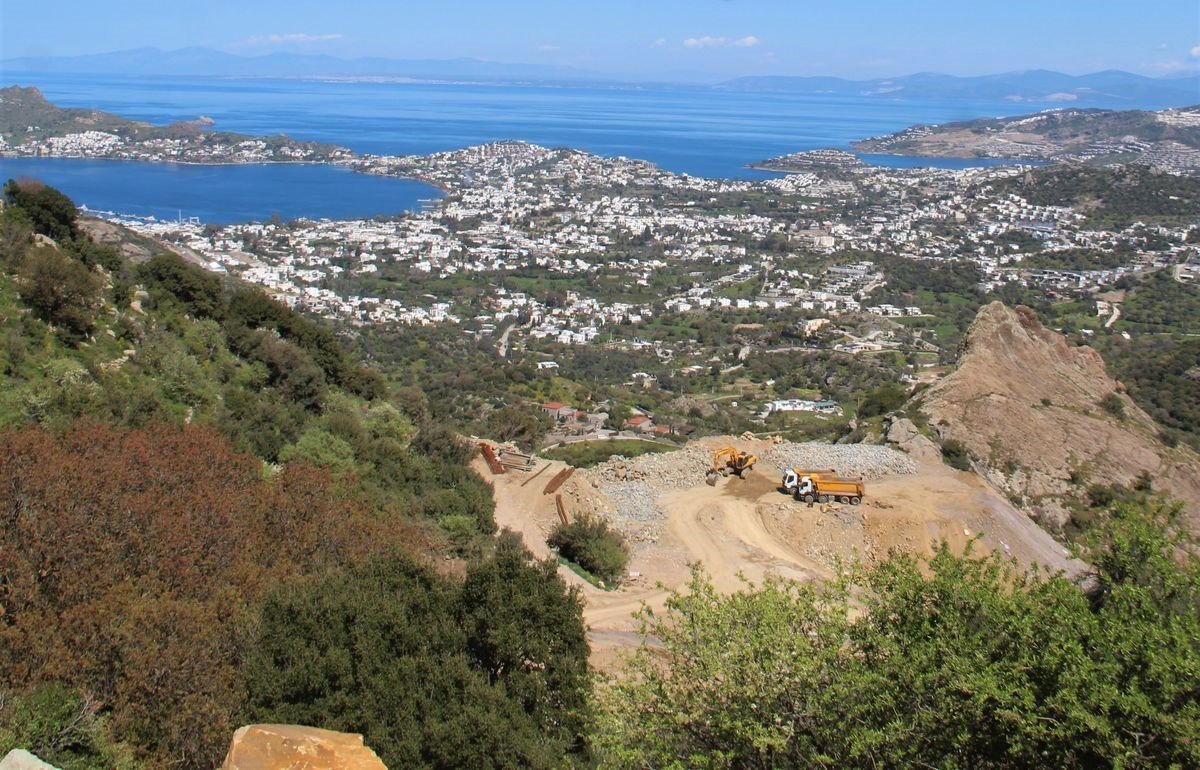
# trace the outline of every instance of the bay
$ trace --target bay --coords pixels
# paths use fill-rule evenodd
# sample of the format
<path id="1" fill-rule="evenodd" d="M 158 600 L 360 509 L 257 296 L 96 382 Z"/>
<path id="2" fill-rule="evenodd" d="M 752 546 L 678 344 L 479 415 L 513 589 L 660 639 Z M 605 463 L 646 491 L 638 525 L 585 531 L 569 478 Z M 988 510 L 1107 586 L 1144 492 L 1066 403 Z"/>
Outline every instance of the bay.
<path id="1" fill-rule="evenodd" d="M 776 175 L 746 168 L 749 163 L 792 152 L 827 147 L 846 149 L 853 140 L 897 131 L 917 123 L 939 123 L 988 116 L 1012 115 L 1037 110 L 1036 106 L 1003 101 L 885 99 L 880 97 L 725 91 L 695 87 L 630 87 L 503 85 L 243 79 L 122 77 L 4 72 L 2 82 L 38 86 L 51 101 L 62 106 L 93 108 L 159 124 L 208 116 L 219 129 L 257 135 L 286 133 L 295 138 L 341 145 L 363 154 L 424 154 L 504 139 L 518 139 L 553 147 L 574 147 L 600 154 L 649 160 L 668 170 L 706 177 L 754 179 Z M 282 216 L 290 191 L 277 188 L 307 177 L 308 172 L 241 171 L 228 167 L 211 172 L 173 172 L 176 185 L 198 185 L 186 208 L 201 210 L 204 195 L 217 188 L 244 201 L 230 208 L 220 200 L 208 201 L 210 221 L 233 221 L 246 215 L 262 220 L 277 210 Z M 117 209 L 134 201 L 158 208 L 183 207 L 183 190 L 169 203 L 153 198 L 165 191 L 151 177 L 143 184 L 127 171 L 107 171 L 94 167 L 79 176 L 111 174 L 113 195 L 97 190 L 95 207 Z M 382 210 L 375 202 L 378 180 L 354 174 L 337 195 L 319 196 L 297 209 L 301 215 L 337 217 L 349 207 L 362 217 Z M 870 156 L 872 163 L 902 167 L 929 165 L 954 168 L 996 164 L 988 161 Z M 211 183 L 208 174 L 228 179 L 224 184 Z M 354 194 L 353 185 L 363 185 L 368 193 Z M 328 181 L 316 171 L 313 184 Z M 236 192 L 245 183 L 254 188 Z"/>
<path id="2" fill-rule="evenodd" d="M 409 179 L 361 174 L 340 166 L 307 164 L 194 165 L 66 158 L 0 158 L 0 179 L 33 178 L 54 186 L 88 209 L 167 220 L 197 218 L 205 224 L 224 224 L 266 220 L 276 214 L 285 220 L 301 218 L 352 219 L 420 210 L 427 201 L 443 197 L 440 189 Z"/>

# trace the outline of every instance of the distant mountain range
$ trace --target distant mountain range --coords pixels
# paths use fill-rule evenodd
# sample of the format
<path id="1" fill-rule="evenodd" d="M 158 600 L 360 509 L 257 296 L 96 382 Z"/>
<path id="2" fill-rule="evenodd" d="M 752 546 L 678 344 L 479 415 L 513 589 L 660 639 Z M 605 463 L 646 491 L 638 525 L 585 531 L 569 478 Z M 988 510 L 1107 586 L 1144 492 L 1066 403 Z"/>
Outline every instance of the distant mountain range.
<path id="1" fill-rule="evenodd" d="M 326 55 L 279 53 L 257 56 L 242 56 L 204 48 L 190 48 L 168 51 L 150 47 L 84 56 L 11 58 L 0 61 L 0 71 L 141 76 L 208 76 L 212 77 L 385 79 L 431 81 L 632 84 L 639 79 L 559 65 L 501 63 L 468 58 L 440 60 L 371 57 L 346 59 Z M 933 73 L 919 73 L 902 77 L 854 80 L 832 77 L 768 76 L 741 77 L 707 86 L 729 91 L 761 91 L 877 97 L 881 99 L 1004 100 L 1027 104 L 1157 108 L 1200 103 L 1200 72 L 1174 77 L 1155 78 L 1114 70 L 1074 76 L 1043 69 L 981 76 L 962 77 Z"/>
<path id="2" fill-rule="evenodd" d="M 500 63 L 469 58 L 434 60 L 369 57 L 349 59 L 313 54 L 279 53 L 257 56 L 242 56 L 204 48 L 193 47 L 169 51 L 147 48 L 81 56 L 12 58 L 0 61 L 0 70 L 48 73 L 76 73 L 139 76 L 188 76 L 278 78 L 380 78 L 445 81 L 611 81 L 616 79 L 608 75 L 565 66 Z"/>
<path id="3" fill-rule="evenodd" d="M 1045 70 L 1031 70 L 973 77 L 959 77 L 935 73 L 919 73 L 901 77 L 866 80 L 851 80 L 829 77 L 758 76 L 738 78 L 721 83 L 716 87 L 729 90 L 816 93 L 914 99 L 959 99 L 1008 100 L 1017 103 L 1029 103 L 1086 106 L 1101 103 L 1112 105 L 1123 101 L 1156 107 L 1183 106 L 1200 102 L 1200 74 L 1166 78 L 1152 78 L 1123 71 L 1111 70 L 1076 76 Z"/>

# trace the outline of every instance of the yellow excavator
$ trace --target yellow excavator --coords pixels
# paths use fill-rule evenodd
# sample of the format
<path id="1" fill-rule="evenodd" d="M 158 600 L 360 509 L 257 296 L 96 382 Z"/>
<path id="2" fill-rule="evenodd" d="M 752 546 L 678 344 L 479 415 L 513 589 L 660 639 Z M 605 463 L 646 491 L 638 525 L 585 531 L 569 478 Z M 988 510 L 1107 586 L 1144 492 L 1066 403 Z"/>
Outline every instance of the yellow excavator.
<path id="1" fill-rule="evenodd" d="M 711 469 L 706 473 L 706 483 L 710 486 L 715 486 L 719 477 L 727 476 L 731 473 L 744 479 L 744 474 L 750 472 L 757 461 L 756 455 L 741 451 L 729 445 L 713 452 Z"/>

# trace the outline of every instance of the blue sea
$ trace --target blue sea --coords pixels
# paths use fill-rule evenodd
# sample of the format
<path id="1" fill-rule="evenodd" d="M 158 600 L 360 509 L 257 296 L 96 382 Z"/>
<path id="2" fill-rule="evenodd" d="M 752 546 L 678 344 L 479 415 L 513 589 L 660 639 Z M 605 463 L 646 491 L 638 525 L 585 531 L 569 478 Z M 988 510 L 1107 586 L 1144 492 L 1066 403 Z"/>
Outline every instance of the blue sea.
<path id="1" fill-rule="evenodd" d="M 159 124 L 208 116 L 218 129 L 257 135 L 278 133 L 340 145 L 361 153 L 423 154 L 509 138 L 647 160 L 671 171 L 719 178 L 762 178 L 772 175 L 746 168 L 749 163 L 792 152 L 825 147 L 846 148 L 852 140 L 893 132 L 917 123 L 937 123 L 1034 111 L 1034 107 L 1007 102 L 892 100 L 870 97 L 723 91 L 694 87 L 618 87 L 431 84 L 242 79 L 117 77 L 4 72 L 0 84 L 34 85 L 59 106 L 93 108 Z M 71 160 L 0 160 L 0 176 L 37 176 L 93 208 L 171 218 L 197 216 L 204 222 L 224 223 L 271 217 L 355 217 L 412 210 L 440 193 L 425 185 L 405 180 L 381 179 L 321 166 L 202 167 Z M 980 165 L 979 161 L 872 156 L 867 160 L 885 165 L 963 167 Z"/>

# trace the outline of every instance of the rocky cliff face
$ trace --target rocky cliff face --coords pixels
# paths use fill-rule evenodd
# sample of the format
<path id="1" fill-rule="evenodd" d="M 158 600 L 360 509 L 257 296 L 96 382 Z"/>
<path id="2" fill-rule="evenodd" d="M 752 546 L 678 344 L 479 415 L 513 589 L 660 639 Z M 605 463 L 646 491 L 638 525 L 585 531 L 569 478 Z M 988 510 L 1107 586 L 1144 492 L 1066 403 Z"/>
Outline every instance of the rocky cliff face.
<path id="1" fill-rule="evenodd" d="M 1026 509 L 1052 526 L 1066 523 L 1065 498 L 1092 484 L 1128 484 L 1144 472 L 1151 475 L 1155 490 L 1170 494 L 1185 502 L 1193 529 L 1200 529 L 1200 457 L 1186 448 L 1169 449 L 1158 439 L 1159 426 L 1128 397 L 1120 383 L 1110 377 L 1101 356 L 1092 348 L 1071 346 L 1063 336 L 1044 327 L 1033 310 L 994 302 L 982 308 L 966 335 L 958 369 L 919 396 L 920 405 L 941 437 L 957 439 L 984 464 L 991 479 L 1022 500 Z"/>

